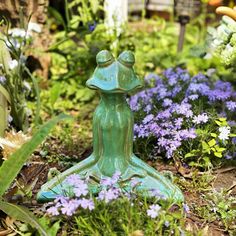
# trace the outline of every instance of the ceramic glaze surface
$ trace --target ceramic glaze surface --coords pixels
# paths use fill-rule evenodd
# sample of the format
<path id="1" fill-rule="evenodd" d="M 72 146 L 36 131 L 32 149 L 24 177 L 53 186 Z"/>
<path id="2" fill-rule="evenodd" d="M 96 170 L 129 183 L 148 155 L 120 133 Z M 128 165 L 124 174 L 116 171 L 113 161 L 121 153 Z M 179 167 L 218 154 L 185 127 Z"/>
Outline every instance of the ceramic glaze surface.
<path id="1" fill-rule="evenodd" d="M 92 77 L 87 82 L 87 86 L 92 89 L 96 89 L 100 94 L 101 100 L 95 111 L 93 119 L 93 153 L 88 158 L 62 173 L 43 185 L 38 195 L 38 201 L 48 201 L 52 200 L 58 195 L 64 194 L 61 187 L 66 188 L 65 183 L 61 184 L 66 177 L 71 174 L 78 173 L 82 178 L 90 177 L 90 188 L 95 194 L 99 186 L 99 180 L 105 176 L 111 176 L 117 171 L 121 172 L 122 182 L 129 184 L 129 181 L 134 178 L 140 182 L 139 190 L 141 194 L 149 195 L 151 189 L 158 189 L 163 196 L 167 199 L 172 199 L 175 201 L 183 201 L 183 196 L 178 187 L 173 184 L 170 180 L 159 173 L 154 169 L 134 155 L 133 150 L 133 129 L 134 121 L 132 112 L 126 100 L 126 94 L 131 91 L 141 87 L 142 84 L 134 72 L 133 67 L 135 61 L 133 53 L 128 51 L 123 52 L 116 61 L 109 51 L 101 51 L 97 56 L 97 67 Z"/>

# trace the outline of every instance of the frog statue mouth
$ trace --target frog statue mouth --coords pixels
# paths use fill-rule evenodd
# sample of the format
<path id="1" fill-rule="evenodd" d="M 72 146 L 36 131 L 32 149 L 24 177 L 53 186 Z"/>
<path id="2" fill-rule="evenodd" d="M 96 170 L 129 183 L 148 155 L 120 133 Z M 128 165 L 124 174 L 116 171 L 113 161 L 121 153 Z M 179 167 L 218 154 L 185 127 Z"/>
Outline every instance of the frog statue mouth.
<path id="1" fill-rule="evenodd" d="M 103 50 L 97 54 L 96 60 L 97 62 L 97 67 L 94 72 L 91 78 L 87 82 L 86 84 L 90 89 L 99 90 L 106 93 L 127 93 L 138 89 L 143 86 L 142 81 L 138 77 L 134 71 L 133 66 L 135 62 L 134 54 L 130 51 L 125 51 L 119 55 L 119 56 L 116 60 L 113 56 L 109 51 Z"/>

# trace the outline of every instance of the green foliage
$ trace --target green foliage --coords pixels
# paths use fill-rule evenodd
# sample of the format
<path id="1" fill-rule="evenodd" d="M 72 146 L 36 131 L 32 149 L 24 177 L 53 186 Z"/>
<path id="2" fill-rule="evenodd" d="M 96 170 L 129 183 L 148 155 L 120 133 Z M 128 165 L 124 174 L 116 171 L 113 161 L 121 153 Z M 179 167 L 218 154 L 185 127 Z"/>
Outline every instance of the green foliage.
<path id="1" fill-rule="evenodd" d="M 220 133 L 219 131 L 219 127 L 229 127 L 226 118 L 217 118 L 212 122 L 208 126 L 200 128 L 196 130 L 199 140 L 198 145 L 195 141 L 195 146 L 192 145 L 192 147 L 198 147 L 196 148 L 192 148 L 190 152 L 186 153 L 184 157 L 184 160 L 189 163 L 190 166 L 207 168 L 211 168 L 214 165 L 220 164 L 222 161 L 222 157 L 232 150 L 233 146 L 231 140 L 221 140 L 219 137 Z M 228 137 L 235 137 L 235 133 L 230 133 Z"/>
<path id="2" fill-rule="evenodd" d="M 229 235 L 235 235 L 236 229 L 236 214 L 235 203 L 235 199 L 230 193 L 230 191 L 224 190 L 222 190 L 218 192 L 214 190 L 202 196 L 202 197 L 206 203 L 204 206 L 195 206 L 195 212 L 201 217 L 205 219 L 209 222 L 219 221 L 221 226 L 225 227 L 225 231 L 229 233 Z"/>
<path id="3" fill-rule="evenodd" d="M 49 233 L 46 229 L 37 219 L 27 208 L 13 204 L 4 201 L 0 201 L 0 209 L 13 218 L 29 224 L 37 229 L 41 236 L 53 236 L 53 234 L 49 234 Z"/>
<path id="4" fill-rule="evenodd" d="M 91 211 L 81 209 L 71 220 L 73 225 L 72 230 L 72 234 L 76 232 L 82 235 L 112 236 L 119 235 L 135 235 L 135 232 L 142 232 L 142 235 L 168 235 L 172 234 L 177 236 L 186 231 L 184 229 L 184 219 L 185 215 L 181 206 L 176 205 L 166 202 L 161 203 L 162 208 L 157 216 L 154 220 L 147 215 L 147 211 L 152 201 L 151 199 L 145 199 L 139 198 L 131 200 L 125 197 L 108 203 L 102 202 L 96 202 L 95 210 Z"/>
<path id="5" fill-rule="evenodd" d="M 39 223 L 47 233 L 48 236 L 54 236 L 58 235 L 58 232 L 60 228 L 60 221 L 53 222 L 51 223 L 50 219 L 49 219 L 45 216 L 42 217 L 37 219 Z M 21 224 L 18 228 L 20 232 L 24 233 L 25 236 L 32 236 L 36 234 L 37 236 L 38 234 L 39 233 L 35 232 L 35 227 L 33 228 L 28 224 Z"/>
<path id="6" fill-rule="evenodd" d="M 4 161 L 0 169 L 0 199 L 1 199 L 6 190 L 8 189 L 15 178 L 28 158 L 35 150 L 39 144 L 41 144 L 45 138 L 46 138 L 50 131 L 56 124 L 59 121 L 69 117 L 69 116 L 62 114 L 49 121 L 38 130 L 34 135 L 31 140 L 24 144 L 23 146 L 10 156 L 8 160 Z M 55 236 L 58 229 L 58 224 L 53 226 L 53 228 L 49 230 L 45 227 L 34 217 L 32 213 L 25 208 L 0 200 L 0 205 L 0 209 L 10 216 L 14 218 L 29 224 L 37 229 L 40 235 L 47 236 Z"/>
<path id="7" fill-rule="evenodd" d="M 27 30 L 27 25 L 24 25 L 24 28 L 19 28 L 9 29 L 8 21 L 7 24 L 4 28 L 5 33 L 0 35 L 0 46 L 1 50 L 0 57 L 0 65 L 1 63 L 0 74 L 3 79 L 0 83 L 7 91 L 9 93 L 10 99 L 11 115 L 13 119 L 13 123 L 16 129 L 26 131 L 28 127 L 29 123 L 28 117 L 30 112 L 28 107 L 26 103 L 27 99 L 31 95 L 31 90 L 30 85 L 28 81 L 32 82 L 34 91 L 36 96 L 36 113 L 35 122 L 37 126 L 39 119 L 40 101 L 38 84 L 36 80 L 29 70 L 26 65 L 26 52 L 30 46 L 31 42 L 31 38 L 29 38 L 29 33 Z"/>
<path id="8" fill-rule="evenodd" d="M 5 192 L 10 186 L 26 161 L 30 155 L 34 152 L 38 145 L 42 143 L 49 133 L 51 129 L 55 126 L 57 122 L 68 117 L 67 115 L 62 114 L 57 117 L 56 117 L 49 121 L 44 125 L 37 131 L 36 131 L 34 135 L 30 141 L 26 143 L 19 149 L 9 157 L 9 159 L 3 162 L 2 166 L 0 168 L 0 197 L 2 197 Z"/>
<path id="9" fill-rule="evenodd" d="M 10 101 L 10 97 L 8 93 L 4 87 L 0 84 L 0 137 L 3 137 L 5 129 L 6 129 L 7 125 L 8 111 L 8 104 Z"/>

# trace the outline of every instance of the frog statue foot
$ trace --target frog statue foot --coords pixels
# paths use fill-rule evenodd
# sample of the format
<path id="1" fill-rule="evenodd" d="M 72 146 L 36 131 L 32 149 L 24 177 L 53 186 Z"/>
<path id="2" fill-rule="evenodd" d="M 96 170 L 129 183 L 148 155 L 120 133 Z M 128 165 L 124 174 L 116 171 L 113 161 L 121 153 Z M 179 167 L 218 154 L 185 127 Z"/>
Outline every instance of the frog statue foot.
<path id="1" fill-rule="evenodd" d="M 150 190 L 157 189 L 165 199 L 170 199 L 174 201 L 183 201 L 183 196 L 179 188 L 172 183 L 169 179 L 163 176 L 154 169 L 133 154 L 133 126 L 134 122 L 133 115 L 126 101 L 126 93 L 142 87 L 142 84 L 134 72 L 133 67 L 135 61 L 133 53 L 129 51 L 123 52 L 116 61 L 110 52 L 105 50 L 98 53 L 96 58 L 97 62 L 97 67 L 92 77 L 87 82 L 88 87 L 99 91 L 101 97 L 101 101 L 95 111 L 93 119 L 93 152 L 91 156 L 50 180 L 42 186 L 41 190 L 38 194 L 38 201 L 49 201 L 55 199 L 57 195 L 62 195 L 67 187 L 64 181 L 66 177 L 72 174 L 78 174 L 83 178 L 89 178 L 89 187 L 95 194 L 98 190 L 99 182 L 105 176 L 111 176 L 118 170 L 121 174 L 121 181 L 129 184 L 130 180 L 134 178 L 140 182 L 138 189 L 142 195 L 149 195 Z"/>

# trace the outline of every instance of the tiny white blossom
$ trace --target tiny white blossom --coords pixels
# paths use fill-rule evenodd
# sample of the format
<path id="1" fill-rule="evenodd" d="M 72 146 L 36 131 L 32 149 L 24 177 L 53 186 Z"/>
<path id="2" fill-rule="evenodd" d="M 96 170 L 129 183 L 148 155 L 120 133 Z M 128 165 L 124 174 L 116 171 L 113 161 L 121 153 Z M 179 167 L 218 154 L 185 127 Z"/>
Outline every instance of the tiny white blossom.
<path id="1" fill-rule="evenodd" d="M 15 60 L 11 60 L 9 63 L 9 68 L 12 70 L 18 66 L 18 61 L 14 59 Z"/>
<path id="2" fill-rule="evenodd" d="M 15 47 L 13 48 L 19 49 L 21 46 L 20 42 L 15 38 L 11 38 L 7 40 L 6 43 L 5 43 L 8 48 Z"/>
<path id="3" fill-rule="evenodd" d="M 5 76 L 0 76 L 0 83 L 4 84 L 6 81 L 6 80 Z"/>
<path id="4" fill-rule="evenodd" d="M 11 29 L 7 32 L 13 37 L 19 37 L 24 38 L 26 35 L 26 31 L 24 29 L 18 28 L 15 28 Z"/>
<path id="5" fill-rule="evenodd" d="M 28 31 L 33 31 L 37 33 L 41 33 L 42 31 L 41 26 L 39 24 L 32 22 L 31 21 L 28 25 Z"/>
<path id="6" fill-rule="evenodd" d="M 8 115 L 8 123 L 11 123 L 13 121 L 13 117 L 10 115 Z"/>
<path id="7" fill-rule="evenodd" d="M 224 127 L 220 127 L 219 130 L 220 133 L 218 137 L 223 141 L 229 139 L 230 129 L 230 127 L 228 126 L 222 126 Z"/>
<path id="8" fill-rule="evenodd" d="M 151 217 L 152 218 L 156 218 L 158 216 L 161 209 L 161 208 L 158 204 L 154 204 L 152 205 L 151 205 L 147 211 L 147 215 Z"/>
<path id="9" fill-rule="evenodd" d="M 23 84 L 25 88 L 29 91 L 31 91 L 31 87 L 29 83 L 25 81 L 24 80 Z"/>

